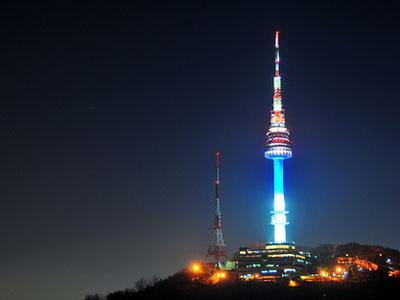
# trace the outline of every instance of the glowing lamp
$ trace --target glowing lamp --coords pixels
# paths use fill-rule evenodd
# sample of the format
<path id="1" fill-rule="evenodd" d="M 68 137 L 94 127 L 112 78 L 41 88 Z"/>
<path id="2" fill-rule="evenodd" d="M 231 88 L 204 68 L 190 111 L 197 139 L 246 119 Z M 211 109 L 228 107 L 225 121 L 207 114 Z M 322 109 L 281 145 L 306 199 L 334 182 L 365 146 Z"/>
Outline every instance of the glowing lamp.
<path id="1" fill-rule="evenodd" d="M 191 271 L 194 273 L 198 273 L 201 272 L 201 265 L 197 263 L 193 263 L 191 267 Z"/>

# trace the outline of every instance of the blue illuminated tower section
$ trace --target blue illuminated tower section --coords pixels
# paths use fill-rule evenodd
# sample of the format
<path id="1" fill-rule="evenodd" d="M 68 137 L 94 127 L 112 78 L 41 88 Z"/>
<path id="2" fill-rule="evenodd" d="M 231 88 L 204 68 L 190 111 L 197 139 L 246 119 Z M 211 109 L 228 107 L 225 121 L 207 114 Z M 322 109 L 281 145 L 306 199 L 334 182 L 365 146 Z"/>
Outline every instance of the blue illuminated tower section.
<path id="1" fill-rule="evenodd" d="M 286 214 L 288 213 L 285 208 L 284 185 L 284 176 L 283 172 L 284 168 L 284 160 L 292 157 L 292 151 L 291 147 L 290 134 L 285 125 L 285 114 L 282 106 L 281 83 L 281 79 L 279 69 L 280 65 L 279 46 L 279 32 L 277 31 L 275 35 L 275 73 L 273 85 L 274 86 L 273 103 L 271 114 L 270 126 L 266 135 L 265 152 L 265 158 L 273 160 L 274 186 L 274 208 L 272 212 L 271 223 L 274 227 L 274 243 L 287 243 L 286 234 L 286 226 L 288 223 L 286 219 Z"/>

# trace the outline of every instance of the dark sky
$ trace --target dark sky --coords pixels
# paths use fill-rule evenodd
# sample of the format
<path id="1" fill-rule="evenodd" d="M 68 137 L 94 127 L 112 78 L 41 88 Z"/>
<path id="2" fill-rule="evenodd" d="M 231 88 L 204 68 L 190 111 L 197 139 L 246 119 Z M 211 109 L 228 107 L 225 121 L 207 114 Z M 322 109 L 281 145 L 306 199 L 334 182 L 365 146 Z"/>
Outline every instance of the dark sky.
<path id="1" fill-rule="evenodd" d="M 273 54 L 274 30 L 280 29 L 284 105 L 294 144 L 294 158 L 285 162 L 286 196 L 289 212 L 288 238 L 302 245 L 349 242 L 374 243 L 400 249 L 399 187 L 400 29 L 399 8 L 394 1 L 317 1 L 270 2 L 190 1 L 132 1 L 84 4 L 66 1 L 50 4 L 20 5 L 14 1 L 2 1 L 0 5 L 0 162 L 0 224 L 1 236 L 0 259 L 0 298 L 11 300 L 81 299 L 85 294 L 129 287 L 140 277 L 167 276 L 192 260 L 203 257 L 210 241 L 213 206 L 214 151 L 218 149 L 222 154 L 222 202 L 224 234 L 230 253 L 251 242 L 272 240 L 272 227 L 268 225 L 272 203 L 272 163 L 263 158 L 263 142 L 272 101 Z"/>

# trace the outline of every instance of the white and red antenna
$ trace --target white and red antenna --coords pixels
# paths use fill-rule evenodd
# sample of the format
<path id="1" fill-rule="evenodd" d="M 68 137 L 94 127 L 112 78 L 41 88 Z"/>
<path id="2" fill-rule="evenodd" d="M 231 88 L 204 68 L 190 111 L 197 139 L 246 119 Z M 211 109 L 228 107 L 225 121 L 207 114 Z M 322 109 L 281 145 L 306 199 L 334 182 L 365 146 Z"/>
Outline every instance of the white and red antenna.
<path id="1" fill-rule="evenodd" d="M 213 232 L 212 242 L 208 250 L 208 255 L 207 253 L 206 259 L 211 260 L 216 267 L 220 267 L 222 262 L 227 261 L 228 257 L 226 250 L 226 246 L 223 239 L 222 228 L 221 216 L 220 197 L 220 153 L 216 152 L 215 158 L 216 156 L 215 165 L 216 169 L 215 190 L 215 211 L 212 228 Z"/>
<path id="2" fill-rule="evenodd" d="M 275 36 L 275 77 L 278 77 L 279 75 L 279 65 L 280 61 L 279 56 L 279 31 L 276 31 Z"/>

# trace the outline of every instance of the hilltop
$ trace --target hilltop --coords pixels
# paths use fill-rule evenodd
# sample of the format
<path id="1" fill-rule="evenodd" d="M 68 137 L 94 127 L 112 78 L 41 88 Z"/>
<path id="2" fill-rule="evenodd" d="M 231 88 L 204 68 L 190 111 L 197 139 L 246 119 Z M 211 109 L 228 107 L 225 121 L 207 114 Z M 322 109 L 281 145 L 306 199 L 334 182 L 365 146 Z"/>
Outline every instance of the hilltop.
<path id="1" fill-rule="evenodd" d="M 284 299 L 292 300 L 311 299 L 352 299 L 385 299 L 400 294 L 400 277 L 390 276 L 388 271 L 399 269 L 400 263 L 400 251 L 377 245 L 362 245 L 354 243 L 335 245 L 327 244 L 307 249 L 317 258 L 315 262 L 320 268 L 330 266 L 340 257 L 352 257 L 370 262 L 379 267 L 372 271 L 364 270 L 360 272 L 363 276 L 354 276 L 341 282 L 334 281 L 318 282 L 300 282 L 298 286 L 288 287 L 289 278 L 278 283 L 269 283 L 257 281 L 241 282 L 234 272 L 228 274 L 227 280 L 222 280 L 215 284 L 211 284 L 195 278 L 187 268 L 163 280 L 155 278 L 149 282 L 142 279 L 136 282 L 135 286 L 125 290 L 112 292 L 105 296 L 95 295 L 87 295 L 84 300 L 123 300 L 146 299 L 164 299 L 168 297 L 174 299 L 205 299 L 209 300 L 218 299 L 271 299 L 275 300 Z"/>
<path id="2" fill-rule="evenodd" d="M 390 279 L 378 281 L 373 281 L 361 283 L 328 283 L 308 284 L 295 287 L 289 287 L 285 285 L 257 282 L 229 282 L 218 285 L 208 285 L 198 282 L 193 282 L 188 275 L 183 272 L 180 272 L 172 276 L 153 285 L 140 290 L 128 289 L 111 293 L 104 298 L 96 295 L 86 297 L 85 300 L 96 300 L 100 299 L 113 300 L 160 299 L 166 299 L 167 297 L 173 299 L 205 299 L 209 300 L 220 299 L 255 299 L 292 300 L 313 299 L 340 299 L 344 300 L 367 299 L 386 299 L 400 293 L 400 279 Z"/>

